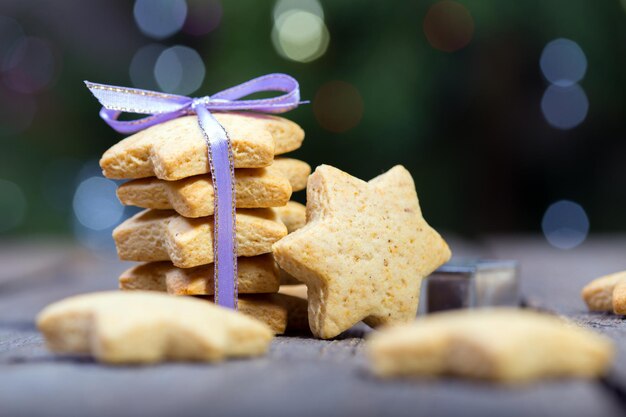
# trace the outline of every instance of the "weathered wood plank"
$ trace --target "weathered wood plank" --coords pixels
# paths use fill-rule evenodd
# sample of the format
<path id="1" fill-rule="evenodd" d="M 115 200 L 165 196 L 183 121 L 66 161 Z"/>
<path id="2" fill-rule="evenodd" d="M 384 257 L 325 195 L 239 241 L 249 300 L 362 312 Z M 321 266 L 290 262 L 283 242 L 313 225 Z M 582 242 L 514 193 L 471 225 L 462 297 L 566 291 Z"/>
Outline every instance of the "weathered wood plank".
<path id="1" fill-rule="evenodd" d="M 361 336 L 368 330 L 361 326 L 333 341 L 322 341 L 299 337 L 277 337 L 268 355 L 259 359 L 230 361 L 222 364 L 165 364 L 147 367 L 118 367 L 104 366 L 85 358 L 61 358 L 48 353 L 34 327 L 33 316 L 46 304 L 72 294 L 116 288 L 116 275 L 128 266 L 119 262 L 81 257 L 50 273 L 43 280 L 30 279 L 6 293 L 0 291 L 0 416 L 142 415 L 161 416 L 181 415 L 260 416 L 324 416 L 347 415 L 372 416 L 392 415 L 421 416 L 549 415 L 553 416 L 624 415 L 623 405 L 607 386 L 595 381 L 560 381 L 544 382 L 516 389 L 449 379 L 430 381 L 380 381 L 369 374 Z M 609 315 L 588 314 L 578 296 L 581 287 L 588 279 L 626 266 L 626 239 L 592 242 L 570 253 L 555 252 L 538 239 L 498 239 L 486 239 L 484 245 L 456 252 L 482 256 L 519 259 L 522 265 L 522 291 L 529 300 L 598 330 L 617 341 L 620 348 L 613 381 L 621 386 L 626 369 L 626 321 Z"/>
<path id="2" fill-rule="evenodd" d="M 36 285 L 47 279 L 52 271 L 61 269 L 80 252 L 76 247 L 68 242 L 43 240 L 38 242 L 12 241 L 5 241 L 0 243 L 0 266 L 0 295 L 15 289 L 25 288 L 28 281 L 34 281 Z"/>
<path id="3" fill-rule="evenodd" d="M 468 416 L 503 415 L 519 416 L 534 415 L 602 416 L 621 415 L 620 405 L 613 396 L 599 384 L 577 381 L 541 383 L 518 390 L 454 380 L 430 381 L 380 381 L 369 374 L 360 349 L 352 340 L 326 342 L 292 338 L 278 338 L 267 357 L 251 360 L 232 361 L 217 365 L 185 364 L 167 364 L 149 367 L 112 367 L 99 365 L 89 360 L 63 359 L 50 355 L 38 344 L 28 342 L 11 355 L 2 355 L 0 370 L 0 415 L 89 415 L 93 416 L 132 415 L 169 416 L 178 414 L 203 416 L 208 415 L 233 416 L 255 415 L 314 416 L 325 415 L 398 416 L 444 416 L 461 414 Z"/>

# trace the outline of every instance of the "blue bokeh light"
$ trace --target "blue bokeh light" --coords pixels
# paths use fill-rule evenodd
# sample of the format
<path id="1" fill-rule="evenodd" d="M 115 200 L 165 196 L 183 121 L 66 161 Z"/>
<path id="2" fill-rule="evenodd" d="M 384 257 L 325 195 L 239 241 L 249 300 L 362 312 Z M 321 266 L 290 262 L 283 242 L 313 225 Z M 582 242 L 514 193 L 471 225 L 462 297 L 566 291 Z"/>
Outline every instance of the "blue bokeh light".
<path id="1" fill-rule="evenodd" d="M 142 33 L 156 39 L 164 39 L 180 31 L 184 24 L 187 14 L 187 5 L 185 0 L 136 0 L 134 7 L 134 14 L 135 20 Z"/>
<path id="2" fill-rule="evenodd" d="M 571 40 L 563 38 L 559 38 L 549 42 L 544 48 L 540 60 L 540 67 L 545 78 L 552 84 L 562 87 L 572 86 L 582 80 L 586 72 L 587 66 L 587 60 L 583 51 L 577 43 Z"/>
<path id="3" fill-rule="evenodd" d="M 542 221 L 542 230 L 547 241 L 553 246 L 560 249 L 571 249 L 583 243 L 587 237 L 590 226 L 588 218 L 586 213 L 582 206 L 572 201 L 566 200 L 561 200 L 549 206 L 544 215 Z"/>
<path id="4" fill-rule="evenodd" d="M 204 79 L 206 71 L 205 66 L 200 55 L 193 49 L 185 46 L 177 45 L 164 50 L 159 56 L 155 64 L 154 71 L 155 78 L 161 90 L 170 93 L 186 95 L 194 92 L 200 87 Z"/>
<path id="5" fill-rule="evenodd" d="M 553 85 L 548 86 L 541 100 L 541 106 L 542 112 L 547 122 L 553 127 L 564 130 L 574 128 L 584 121 L 588 113 L 589 107 L 589 103 L 583 88 L 576 84 L 568 87 L 561 87 Z"/>
<path id="6" fill-rule="evenodd" d="M 124 208 L 119 202 L 116 195 L 117 184 L 113 181 L 105 178 L 94 176 L 86 179 L 79 184 L 74 195 L 73 202 L 73 207 L 76 218 L 80 223 L 87 228 L 97 231 L 107 229 L 118 223 L 121 219 L 124 212 Z"/>

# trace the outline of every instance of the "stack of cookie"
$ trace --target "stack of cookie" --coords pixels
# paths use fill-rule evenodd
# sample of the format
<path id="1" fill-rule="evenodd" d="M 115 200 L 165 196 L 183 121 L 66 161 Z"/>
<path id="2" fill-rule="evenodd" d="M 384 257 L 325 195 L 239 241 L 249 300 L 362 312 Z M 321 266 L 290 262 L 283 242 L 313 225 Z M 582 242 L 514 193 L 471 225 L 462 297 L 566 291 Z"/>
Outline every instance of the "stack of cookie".
<path id="1" fill-rule="evenodd" d="M 193 295 L 212 300 L 214 291 L 213 272 L 213 234 L 214 190 L 209 170 L 206 144 L 195 116 L 186 116 L 148 128 L 121 141 L 106 151 L 100 162 L 105 178 L 131 180 L 118 187 L 118 197 L 123 204 L 141 207 L 146 209 L 118 226 L 113 234 L 120 260 L 143 262 L 124 272 L 118 280 L 122 290 L 150 290 L 179 295 Z M 287 311 L 295 302 L 283 295 L 279 295 L 280 275 L 271 253 L 271 245 L 305 223 L 305 206 L 289 200 L 293 192 L 304 189 L 310 172 L 309 164 L 295 159 L 274 157 L 301 147 L 305 132 L 296 124 L 277 116 L 237 113 L 222 113 L 214 116 L 227 132 L 232 143 L 235 171 L 236 222 L 238 250 L 239 310 L 267 323 L 277 333 L 283 333 L 287 325 Z"/>

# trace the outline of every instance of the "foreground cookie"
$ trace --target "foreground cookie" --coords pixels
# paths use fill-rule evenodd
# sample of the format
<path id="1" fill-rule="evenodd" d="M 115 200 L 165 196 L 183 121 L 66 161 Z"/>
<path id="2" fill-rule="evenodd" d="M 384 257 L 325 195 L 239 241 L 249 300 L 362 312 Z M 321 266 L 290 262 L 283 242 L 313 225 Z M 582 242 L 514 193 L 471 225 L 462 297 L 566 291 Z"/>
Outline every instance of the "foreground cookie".
<path id="1" fill-rule="evenodd" d="M 522 382 L 551 377 L 596 377 L 606 373 L 614 354 L 612 343 L 604 337 L 556 317 L 531 311 L 500 308 L 481 310 L 466 310 L 433 314 L 417 320 L 413 323 L 388 328 L 374 334 L 367 340 L 367 350 L 374 372 L 381 377 L 450 375 L 507 382 Z"/>
<path id="2" fill-rule="evenodd" d="M 610 312 L 614 311 L 613 304 L 614 294 L 614 290 L 617 285 L 621 283 L 626 283 L 626 271 L 620 272 L 600 277 L 592 281 L 583 288 L 581 295 L 588 307 L 592 311 L 606 311 Z"/>
<path id="3" fill-rule="evenodd" d="M 193 219 L 185 218 L 170 210 L 146 210 L 125 221 L 114 230 L 113 235 L 120 259 L 144 262 L 171 260 L 174 265 L 181 268 L 187 268 L 213 263 L 213 217 Z M 236 221 L 238 252 L 238 256 L 254 256 L 271 252 L 272 244 L 287 234 L 287 229 L 271 209 L 242 209 L 237 211 Z"/>
<path id="4" fill-rule="evenodd" d="M 136 292 L 128 293 L 115 291 L 89 294 L 71 297 L 48 306 L 37 316 L 37 326 L 44 336 L 49 349 L 56 353 L 69 354 L 89 354 L 99 361 L 110 363 L 150 363 L 168 360 L 181 361 L 219 361 L 229 357 L 257 356 L 266 352 L 272 337 L 272 332 L 265 324 L 239 313 L 219 307 L 205 301 L 184 297 L 177 297 L 151 292 Z"/>
<path id="5" fill-rule="evenodd" d="M 100 161 L 104 177 L 116 179 L 129 179 L 155 176 L 167 180 L 176 180 L 196 175 L 208 173 L 208 159 L 205 139 L 198 125 L 197 116 L 187 116 L 168 121 L 145 129 L 119 142 L 106 151 Z M 235 168 L 259 168 L 269 166 L 272 162 L 275 154 L 280 154 L 300 148 L 305 132 L 296 124 L 281 117 L 248 113 L 213 113 L 214 116 L 227 132 L 232 144 Z"/>
<path id="6" fill-rule="evenodd" d="M 140 290 L 166 292 L 177 295 L 214 295 L 214 271 L 213 264 L 204 265 L 185 269 L 176 267 L 170 262 L 151 262 L 134 266 L 123 273 L 119 278 L 119 288 L 125 290 Z M 238 293 L 276 293 L 279 289 L 279 273 L 272 256 L 268 254 L 251 257 L 239 257 L 237 269 L 238 275 Z"/>
<path id="7" fill-rule="evenodd" d="M 280 267 L 308 286 L 309 322 L 314 335 L 323 338 L 334 337 L 362 320 L 371 326 L 412 321 L 417 313 L 421 280 L 450 258 L 450 251 L 444 240 L 423 219 L 411 175 L 400 165 L 367 183 L 333 167 L 322 165 L 309 178 L 307 189 L 307 224 L 274 244 L 273 253 Z"/>
<path id="8" fill-rule="evenodd" d="M 200 175 L 176 181 L 165 181 L 155 177 L 133 180 L 121 185 L 116 192 L 122 204 L 154 209 L 173 209 L 184 217 L 194 218 L 214 215 L 214 189 L 210 175 Z M 292 185 L 300 186 L 310 173 L 310 167 L 304 162 L 287 158 L 285 163 L 279 164 L 281 167 L 292 166 L 287 175 L 273 165 L 267 168 L 249 169 L 239 169 L 235 171 L 235 188 L 237 208 L 260 208 L 284 206 L 288 201 L 293 190 Z"/>

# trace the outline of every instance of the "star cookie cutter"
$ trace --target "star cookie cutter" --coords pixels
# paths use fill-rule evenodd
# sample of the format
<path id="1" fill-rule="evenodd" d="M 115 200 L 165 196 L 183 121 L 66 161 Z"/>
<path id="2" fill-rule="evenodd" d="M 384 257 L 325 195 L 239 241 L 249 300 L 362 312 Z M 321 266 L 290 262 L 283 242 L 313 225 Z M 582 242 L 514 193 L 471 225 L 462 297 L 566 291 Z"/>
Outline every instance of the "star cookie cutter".
<path id="1" fill-rule="evenodd" d="M 518 288 L 519 284 L 518 274 L 519 270 L 517 261 L 509 260 L 454 259 L 439 268 L 426 279 L 422 292 L 422 296 L 420 312 L 425 313 L 464 308 L 476 308 L 496 306 L 518 306 L 520 301 Z"/>

